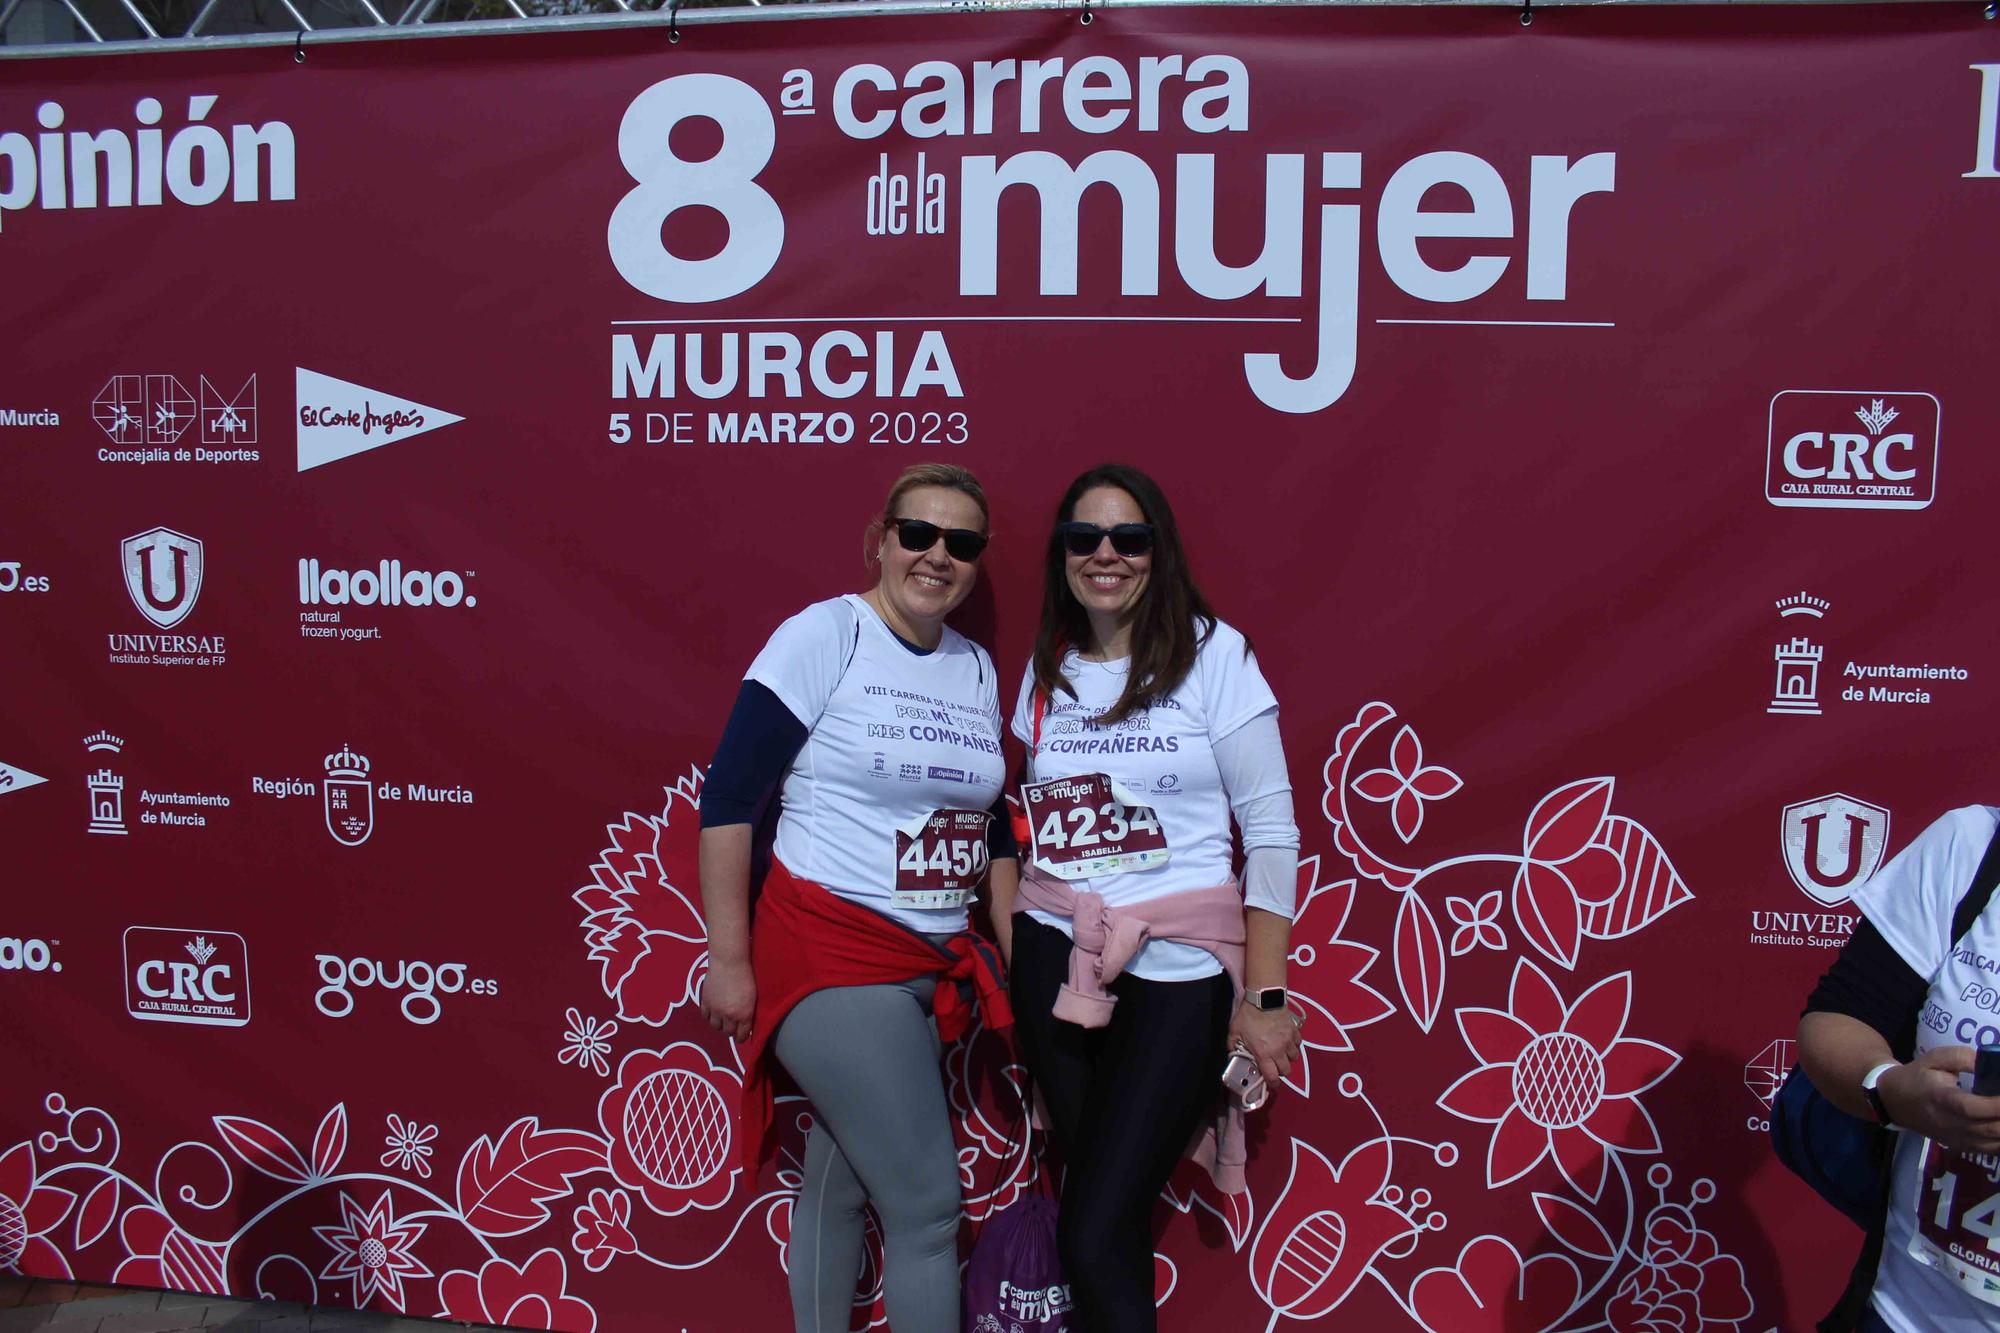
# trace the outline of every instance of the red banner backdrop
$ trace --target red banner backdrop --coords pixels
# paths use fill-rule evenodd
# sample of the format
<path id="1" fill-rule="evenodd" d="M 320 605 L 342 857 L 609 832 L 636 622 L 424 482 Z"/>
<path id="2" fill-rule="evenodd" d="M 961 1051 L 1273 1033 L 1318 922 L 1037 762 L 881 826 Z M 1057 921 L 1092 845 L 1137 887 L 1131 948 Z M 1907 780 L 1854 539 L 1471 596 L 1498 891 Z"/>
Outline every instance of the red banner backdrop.
<path id="1" fill-rule="evenodd" d="M 1016 677 L 1032 626 L 1036 555 L 1060 487 L 1087 463 L 1129 458 L 1164 479 L 1212 600 L 1253 637 L 1280 700 L 1305 846 L 1292 978 L 1309 1014 L 1306 1057 L 1260 1124 L 1245 1196 L 1181 1178 L 1160 1203 L 1162 1324 L 1539 1330 L 1796 1329 L 1828 1301 L 1856 1237 L 1770 1160 L 1762 1126 L 1803 994 L 1852 926 L 1851 889 L 1942 810 L 1986 794 L 1995 672 L 1983 539 L 1994 503 L 2000 27 L 1954 8 L 1504 12 L 1147 9 L 782 22 L 328 46 L 16 63 L 0 92 L 0 263 L 14 336 L 0 388 L 2 686 L 0 1268 L 571 1330 L 779 1328 L 801 1104 L 782 1161 L 754 1180 L 735 1168 L 736 1057 L 690 1003 L 704 969 L 694 849 L 702 770 L 741 671 L 776 623 L 807 602 L 862 585 L 861 529 L 895 471 L 920 458 L 972 465 L 996 498 L 989 575 L 962 622 Z M 1027 1173 L 1011 1123 L 1000 1043 L 982 1033 L 950 1054 L 969 1225 L 1015 1197 Z M 881 1323 L 870 1267 L 854 1322 Z"/>

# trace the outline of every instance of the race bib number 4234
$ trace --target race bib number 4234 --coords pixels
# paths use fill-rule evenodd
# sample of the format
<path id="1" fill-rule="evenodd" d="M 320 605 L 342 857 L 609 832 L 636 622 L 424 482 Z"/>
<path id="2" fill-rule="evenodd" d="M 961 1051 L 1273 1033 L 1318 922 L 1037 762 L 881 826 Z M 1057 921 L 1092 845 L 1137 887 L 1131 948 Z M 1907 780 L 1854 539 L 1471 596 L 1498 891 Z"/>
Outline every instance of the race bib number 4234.
<path id="1" fill-rule="evenodd" d="M 1166 838 L 1153 809 L 1135 801 L 1105 774 L 1095 773 L 1031 784 L 1022 788 L 1036 865 L 1054 876 L 1071 880 L 1147 869 L 1167 862 L 1169 851 Z"/>
<path id="2" fill-rule="evenodd" d="M 2000 1305 L 2000 1158 L 1970 1156 L 1946 1149 L 1927 1139 L 1919 1168 L 1916 1228 L 1909 1250 L 1914 1257 L 1957 1281 L 1966 1293 L 1992 1305 Z"/>
<path id="3" fill-rule="evenodd" d="M 963 905 L 986 875 L 989 861 L 988 812 L 945 808 L 896 831 L 893 902 L 897 907 L 950 908 Z"/>

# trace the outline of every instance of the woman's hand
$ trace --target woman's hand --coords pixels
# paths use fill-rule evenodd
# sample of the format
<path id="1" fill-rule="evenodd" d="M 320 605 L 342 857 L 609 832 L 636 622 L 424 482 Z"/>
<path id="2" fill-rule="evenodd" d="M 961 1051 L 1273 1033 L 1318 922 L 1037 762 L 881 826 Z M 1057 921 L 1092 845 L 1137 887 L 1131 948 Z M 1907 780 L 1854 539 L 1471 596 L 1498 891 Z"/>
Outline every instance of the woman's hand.
<path id="1" fill-rule="evenodd" d="M 756 984 L 749 963 L 719 963 L 712 958 L 701 990 L 700 1005 L 702 1014 L 711 1027 L 738 1041 L 746 1040 L 751 1033 L 756 1005 Z"/>
<path id="2" fill-rule="evenodd" d="M 1287 1074 L 1300 1049 L 1300 1028 L 1288 1009 L 1260 1010 L 1246 1004 L 1238 1004 L 1230 1025 L 1230 1036 L 1248 1048 L 1267 1084 L 1274 1090 Z"/>
<path id="3" fill-rule="evenodd" d="M 1895 1122 L 1960 1153 L 2000 1153 L 2000 1097 L 1978 1097 L 1960 1088 L 1956 1075 L 1974 1070 L 1975 1055 L 1967 1046 L 1938 1047 L 1910 1062 L 1885 1072 L 1876 1088 Z"/>

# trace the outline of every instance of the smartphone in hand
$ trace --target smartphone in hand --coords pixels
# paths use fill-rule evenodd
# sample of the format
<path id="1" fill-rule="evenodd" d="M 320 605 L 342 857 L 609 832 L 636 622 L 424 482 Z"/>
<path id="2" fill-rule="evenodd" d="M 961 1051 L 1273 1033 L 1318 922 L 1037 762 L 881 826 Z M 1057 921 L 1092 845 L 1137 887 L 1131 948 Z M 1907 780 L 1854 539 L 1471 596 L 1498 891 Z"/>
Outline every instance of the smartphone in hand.
<path id="1" fill-rule="evenodd" d="M 2000 1045 L 1981 1045 L 1976 1052 L 1972 1091 L 1976 1096 L 2000 1096 Z"/>

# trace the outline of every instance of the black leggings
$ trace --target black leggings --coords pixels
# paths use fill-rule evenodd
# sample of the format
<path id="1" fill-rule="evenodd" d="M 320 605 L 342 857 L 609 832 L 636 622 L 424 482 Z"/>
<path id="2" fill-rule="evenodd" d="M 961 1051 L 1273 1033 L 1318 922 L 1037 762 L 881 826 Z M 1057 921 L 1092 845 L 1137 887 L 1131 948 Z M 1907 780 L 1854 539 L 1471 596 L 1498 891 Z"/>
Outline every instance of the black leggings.
<path id="1" fill-rule="evenodd" d="M 1010 993 L 1024 1055 L 1041 1092 L 1067 1167 L 1060 1201 L 1059 1248 L 1084 1333 L 1152 1333 L 1156 1328 L 1152 1223 L 1153 1205 L 1203 1118 L 1217 1107 L 1233 997 L 1228 975 L 1185 982 L 1157 982 L 1121 974 L 1109 988 L 1118 1000 L 1108 1026 L 1089 1030 L 1052 1017 L 1051 1008 L 1068 972 L 1070 942 L 1062 932 L 1021 913 L 1014 916 Z"/>

